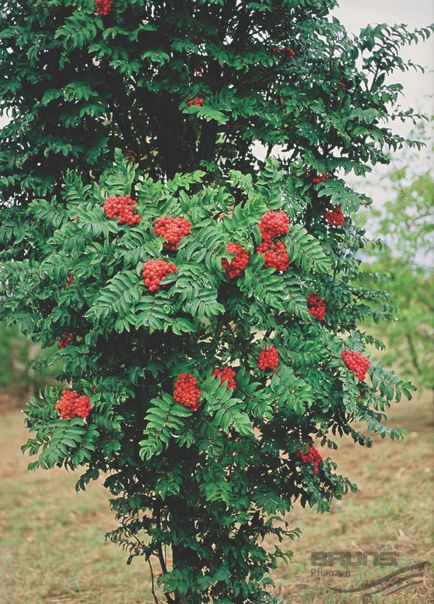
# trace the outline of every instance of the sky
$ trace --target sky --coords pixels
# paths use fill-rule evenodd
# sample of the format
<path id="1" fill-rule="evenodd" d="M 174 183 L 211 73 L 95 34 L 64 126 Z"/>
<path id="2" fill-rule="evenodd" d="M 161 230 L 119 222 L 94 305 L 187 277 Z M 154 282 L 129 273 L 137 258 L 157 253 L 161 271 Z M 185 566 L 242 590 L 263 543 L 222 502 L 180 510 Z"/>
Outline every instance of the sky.
<path id="1" fill-rule="evenodd" d="M 413 28 L 422 27 L 434 23 L 434 0 L 341 0 L 337 9 L 333 13 L 345 26 L 349 32 L 356 33 L 368 24 L 374 25 L 380 23 L 399 24 L 404 23 Z M 430 115 L 434 114 L 433 96 L 434 92 L 434 40 L 432 38 L 426 42 L 404 48 L 402 54 L 403 59 L 409 59 L 425 68 L 425 73 L 416 72 L 412 70 L 408 72 L 399 72 L 389 81 L 398 81 L 404 85 L 404 94 L 400 102 L 402 106 L 409 107 Z M 388 194 L 380 181 L 388 169 L 384 167 L 374 168 L 370 181 L 372 191 L 365 191 L 377 198 L 380 203 Z M 432 159 L 426 149 L 420 152 L 418 164 L 425 167 L 431 166 Z M 412 127 L 410 121 L 403 124 L 393 124 L 393 128 L 403 135 L 408 135 Z"/>
<path id="2" fill-rule="evenodd" d="M 346 27 L 348 31 L 355 33 L 368 24 L 376 24 L 385 22 L 391 24 L 405 23 L 413 28 L 426 26 L 434 23 L 434 0 L 341 0 L 339 7 L 334 13 Z M 434 93 L 434 76 L 428 72 L 434 70 L 434 43 L 432 39 L 427 42 L 406 48 L 402 54 L 403 58 L 410 59 L 417 63 L 427 67 L 426 74 L 421 74 L 413 71 L 406 73 L 399 72 L 396 77 L 405 86 L 405 103 L 414 108 L 420 108 L 429 112 L 433 110 L 432 99 L 427 98 Z"/>

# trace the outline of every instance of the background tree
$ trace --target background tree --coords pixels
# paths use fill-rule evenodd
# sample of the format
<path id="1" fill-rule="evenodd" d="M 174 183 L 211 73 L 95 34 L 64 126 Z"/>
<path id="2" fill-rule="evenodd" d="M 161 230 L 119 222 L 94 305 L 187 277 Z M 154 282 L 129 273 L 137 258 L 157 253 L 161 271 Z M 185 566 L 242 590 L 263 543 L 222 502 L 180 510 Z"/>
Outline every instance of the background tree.
<path id="1" fill-rule="evenodd" d="M 0 393 L 4 393 L 4 401 L 10 400 L 13 404 L 27 399 L 43 387 L 55 383 L 55 377 L 59 370 L 59 364 L 47 365 L 48 358 L 52 356 L 53 349 L 49 348 L 41 351 L 40 345 L 26 338 L 15 325 L 6 326 L 0 322 Z"/>
<path id="2" fill-rule="evenodd" d="M 49 390 L 27 406 L 27 425 L 34 434 L 24 448 L 38 458 L 29 467 L 82 467 L 79 489 L 103 473 L 120 526 L 110 536 L 132 553 L 160 562 L 162 575 L 159 582 L 167 602 L 269 603 L 267 573 L 286 552 L 265 550 L 261 542 L 267 534 L 278 539 L 296 534 L 277 521 L 297 499 L 322 511 L 354 485 L 335 473 L 334 463 L 317 452 L 315 442 L 334 449 L 333 434 L 347 434 L 360 444 L 370 444 L 370 437 L 354 429 L 353 421 L 364 420 L 369 431 L 397 438 L 402 432 L 386 428 L 384 409 L 412 387 L 361 354 L 367 344 L 378 342 L 356 326 L 370 316 L 385 317 L 384 294 L 355 284 L 361 266 L 356 253 L 367 244 L 363 230 L 353 224 L 353 215 L 370 200 L 347 187 L 340 175 L 352 171 L 361 176 L 406 142 L 388 128 L 388 117 L 417 117 L 396 107 L 401 87 L 385 82 L 392 70 L 409 68 L 398 55 L 402 45 L 429 36 L 429 28 L 410 33 L 405 26 L 365 28 L 356 39 L 348 36 L 341 24 L 327 15 L 336 3 L 326 0 L 249 2 L 217 1 L 172 2 L 51 0 L 47 2 L 4 2 L 2 19 L 0 108 L 14 118 L 2 131 L 2 263 L 3 305 L 8 319 L 45 346 L 58 342 L 63 369 L 57 377 L 63 386 Z M 266 159 L 254 156 L 254 144 L 264 147 Z M 270 159 L 276 149 L 285 151 L 279 161 Z"/>
<path id="3" fill-rule="evenodd" d="M 370 258 L 366 270 L 385 275 L 382 286 L 388 293 L 394 306 L 393 313 L 394 321 L 384 323 L 377 327 L 388 345 L 382 356 L 384 363 L 397 365 L 406 377 L 414 379 L 420 387 L 433 388 L 432 342 L 433 334 L 432 316 L 434 311 L 431 294 L 432 274 L 432 235 L 434 227 L 432 200 L 434 196 L 434 185 L 430 170 L 419 172 L 421 155 L 406 153 L 386 178 L 390 183 L 390 200 L 364 217 L 369 230 L 382 238 L 378 244 L 367 248 Z M 419 138 L 428 142 L 426 130 L 419 131 Z M 364 283 L 373 284 L 367 273 Z"/>

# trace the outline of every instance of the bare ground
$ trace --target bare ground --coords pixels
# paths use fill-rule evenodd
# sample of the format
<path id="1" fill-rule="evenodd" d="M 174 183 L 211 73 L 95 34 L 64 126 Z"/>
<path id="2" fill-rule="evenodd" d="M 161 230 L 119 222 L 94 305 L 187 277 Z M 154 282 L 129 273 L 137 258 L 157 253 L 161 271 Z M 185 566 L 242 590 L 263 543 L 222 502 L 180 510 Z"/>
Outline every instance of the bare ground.
<path id="1" fill-rule="evenodd" d="M 360 593 L 340 595 L 330 589 L 354 587 L 369 579 L 377 579 L 405 565 L 433 560 L 432 530 L 433 418 L 431 397 L 427 395 L 395 407 L 390 414 L 390 424 L 404 427 L 410 432 L 404 442 L 383 441 L 376 439 L 373 449 L 363 448 L 342 440 L 339 451 L 332 453 L 341 473 L 349 476 L 360 488 L 358 493 L 348 495 L 342 502 L 335 502 L 330 514 L 318 514 L 313 510 L 304 510 L 297 506 L 288 517 L 291 525 L 302 529 L 302 536 L 290 546 L 294 553 L 293 561 L 287 565 L 282 564 L 273 575 L 276 587 L 285 604 L 325 604 L 363 602 Z M 104 533 L 116 525 L 108 507 L 107 495 L 100 483 L 95 484 L 85 493 L 75 494 L 75 477 L 62 470 L 30 472 L 26 469 L 28 461 L 21 453 L 19 447 L 27 438 L 20 409 L 4 410 L 0 417 L 0 603 L 9 604 L 152 604 L 148 568 L 139 561 L 126 567 L 126 555 L 114 545 L 104 540 Z M 372 553 L 366 566 L 352 566 L 350 577 L 312 576 L 311 553 L 317 551 L 376 552 L 395 552 L 398 566 L 374 566 Z M 422 581 L 390 596 L 369 600 L 379 602 L 423 603 L 433 602 L 431 574 L 428 566 Z M 346 570 L 337 563 L 321 570 Z"/>

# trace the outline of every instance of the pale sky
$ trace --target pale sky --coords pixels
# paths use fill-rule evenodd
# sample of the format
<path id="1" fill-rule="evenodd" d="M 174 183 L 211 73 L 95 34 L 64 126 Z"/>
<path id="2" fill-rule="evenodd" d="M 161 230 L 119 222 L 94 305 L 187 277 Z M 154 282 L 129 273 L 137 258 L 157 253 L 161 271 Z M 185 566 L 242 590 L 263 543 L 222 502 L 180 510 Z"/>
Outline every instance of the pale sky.
<path id="1" fill-rule="evenodd" d="M 397 24 L 404 23 L 413 28 L 428 26 L 434 22 L 434 0 L 341 0 L 339 8 L 333 12 L 346 27 L 348 31 L 355 33 L 368 24 L 375 24 L 385 22 L 391 24 Z M 429 115 L 434 115 L 433 95 L 434 91 L 434 41 L 432 36 L 427 42 L 405 48 L 402 54 L 403 59 L 409 59 L 427 68 L 424 74 L 414 71 L 404 72 L 397 72 L 393 79 L 403 84 L 404 88 L 404 95 L 400 102 L 402 106 L 419 110 Z M 347 178 L 348 182 L 359 191 L 364 192 L 373 198 L 375 207 L 379 207 L 389 199 L 390 191 L 387 177 L 390 167 L 384 166 L 379 166 L 374 168 L 371 174 L 366 179 Z M 418 172 L 432 168 L 432 156 L 428 147 L 419 152 L 411 169 Z M 393 123 L 393 128 L 403 135 L 407 135 L 413 126 L 409 122 L 402 124 Z M 433 258 L 417 259 L 425 266 L 432 266 Z M 399 162 L 399 152 L 393 160 Z M 370 233 L 370 225 L 368 221 L 367 228 Z"/>
<path id="2" fill-rule="evenodd" d="M 348 31 L 355 33 L 368 24 L 375 24 L 385 22 L 391 24 L 405 23 L 412 28 L 427 26 L 434 22 L 434 0 L 341 0 L 339 8 L 333 12 L 346 27 Z M 407 47 L 403 50 L 402 55 L 404 59 L 409 59 L 425 68 L 425 73 L 412 71 L 406 72 L 397 72 L 393 79 L 403 84 L 404 88 L 404 95 L 399 103 L 404 107 L 411 107 L 430 115 L 434 114 L 433 96 L 434 90 L 434 42 L 432 37 L 426 42 Z M 390 169 L 386 166 L 379 166 L 374 168 L 368 178 L 364 179 L 348 178 L 349 183 L 356 186 L 357 190 L 364 192 L 372 197 L 376 206 L 381 206 L 388 198 L 390 192 L 384 179 Z M 416 171 L 430 169 L 432 165 L 432 157 L 428 148 L 418 152 L 418 157 L 413 167 Z M 409 121 L 403 124 L 395 122 L 392 127 L 403 135 L 407 135 L 413 127 Z M 395 161 L 399 161 L 399 153 L 395 156 Z"/>
<path id="3" fill-rule="evenodd" d="M 399 24 L 404 23 L 413 28 L 428 26 L 434 22 L 434 0 L 341 0 L 339 8 L 333 12 L 342 22 L 350 32 L 355 33 L 368 24 L 376 24 L 380 23 Z M 395 79 L 403 84 L 405 96 L 401 102 L 404 105 L 419 109 L 427 113 L 433 113 L 433 106 L 434 80 L 433 76 L 434 64 L 434 42 L 432 38 L 426 42 L 405 48 L 402 54 L 404 59 L 410 59 L 426 68 L 425 73 L 415 72 L 397 72 Z"/>

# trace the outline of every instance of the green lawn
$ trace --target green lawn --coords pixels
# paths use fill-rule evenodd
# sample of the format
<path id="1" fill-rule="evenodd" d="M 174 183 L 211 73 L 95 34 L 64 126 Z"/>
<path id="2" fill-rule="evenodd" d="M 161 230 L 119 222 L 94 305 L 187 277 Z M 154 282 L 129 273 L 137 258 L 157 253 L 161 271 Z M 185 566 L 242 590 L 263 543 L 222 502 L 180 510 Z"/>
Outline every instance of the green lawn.
<path id="1" fill-rule="evenodd" d="M 60 470 L 33 473 L 26 470 L 27 459 L 20 454 L 19 447 L 26 437 L 19 409 L 0 414 L 0 471 L 1 481 L 0 504 L 0 602 L 6 604 L 72 603 L 99 604 L 152 604 L 148 567 L 139 562 L 126 566 L 126 555 L 114 545 L 104 540 L 104 533 L 115 526 L 103 487 L 96 483 L 85 493 L 75 494 L 74 476 Z M 302 529 L 302 537 L 292 545 L 294 556 L 292 564 L 281 566 L 275 573 L 276 589 L 285 603 L 305 603 L 362 602 L 359 596 L 335 596 L 328 586 L 356 586 L 364 580 L 384 576 L 398 567 L 376 567 L 371 563 L 364 567 L 351 567 L 351 577 L 311 577 L 311 551 L 397 551 L 399 566 L 432 559 L 432 480 L 433 458 L 432 433 L 433 421 L 431 400 L 426 395 L 414 402 L 401 404 L 392 410 L 391 423 L 406 427 L 410 434 L 404 443 L 377 440 L 374 449 L 363 449 L 345 441 L 334 455 L 341 470 L 359 485 L 360 491 L 333 505 L 332 513 L 322 515 L 296 507 L 289 517 L 291 524 Z M 372 601 L 429 603 L 433 601 L 430 573 L 426 571 L 424 583 L 405 589 L 393 597 Z"/>

